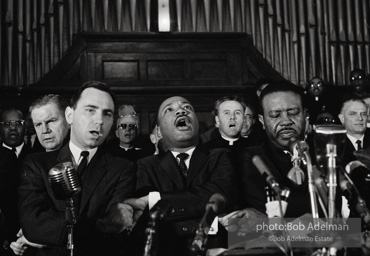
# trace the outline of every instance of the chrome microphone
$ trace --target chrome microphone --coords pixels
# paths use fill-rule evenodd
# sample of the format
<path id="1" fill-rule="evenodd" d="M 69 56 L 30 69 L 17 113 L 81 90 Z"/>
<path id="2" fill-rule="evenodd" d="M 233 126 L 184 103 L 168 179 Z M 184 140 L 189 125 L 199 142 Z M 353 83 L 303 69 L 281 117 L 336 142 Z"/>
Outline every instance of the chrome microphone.
<path id="1" fill-rule="evenodd" d="M 309 150 L 309 146 L 307 142 L 303 141 L 295 140 L 296 141 L 292 141 L 289 146 L 290 146 L 291 152 L 294 152 L 294 149 L 298 151 L 300 157 L 302 157 L 304 156 L 304 152 L 308 152 Z"/>
<path id="2" fill-rule="evenodd" d="M 72 162 L 65 162 L 56 165 L 49 171 L 48 176 L 49 181 L 53 192 L 55 197 L 60 200 L 67 200 L 71 198 L 81 192 L 81 186 L 79 178 Z"/>
<path id="3" fill-rule="evenodd" d="M 207 241 L 208 233 L 213 222 L 216 216 L 222 212 L 226 204 L 226 200 L 224 196 L 220 194 L 216 193 L 210 197 L 209 201 L 206 206 L 206 211 L 198 226 L 194 239 L 190 248 L 192 255 L 196 255 L 202 252 Z"/>
<path id="4" fill-rule="evenodd" d="M 260 173 L 266 180 L 266 181 L 271 188 L 279 195 L 280 195 L 281 191 L 280 185 L 279 184 L 266 165 L 260 156 L 256 155 L 252 158 L 252 161 L 253 163 Z"/>

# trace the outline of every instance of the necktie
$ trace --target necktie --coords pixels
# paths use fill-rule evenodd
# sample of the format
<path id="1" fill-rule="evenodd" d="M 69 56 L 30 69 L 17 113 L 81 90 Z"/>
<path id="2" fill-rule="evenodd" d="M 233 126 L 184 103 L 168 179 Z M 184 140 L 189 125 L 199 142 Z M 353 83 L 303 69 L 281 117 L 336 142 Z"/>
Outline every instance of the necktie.
<path id="1" fill-rule="evenodd" d="M 84 171 L 87 165 L 88 160 L 87 158 L 89 154 L 89 152 L 87 151 L 82 151 L 81 154 L 82 159 L 81 160 L 79 166 L 78 164 L 77 172 L 80 176 L 81 178 L 82 176 Z"/>
<path id="2" fill-rule="evenodd" d="M 17 158 L 18 156 L 16 147 L 12 147 L 12 150 L 15 154 Z"/>
<path id="3" fill-rule="evenodd" d="M 357 140 L 356 142 L 357 146 L 357 150 L 361 150 L 362 149 L 362 145 L 360 144 L 362 144 L 361 140 Z"/>
<path id="4" fill-rule="evenodd" d="M 187 167 L 185 163 L 185 161 L 189 156 L 189 155 L 185 153 L 181 153 L 177 155 L 177 159 L 178 157 L 180 161 L 179 162 L 179 167 L 181 172 L 185 179 L 187 178 L 188 171 Z"/>

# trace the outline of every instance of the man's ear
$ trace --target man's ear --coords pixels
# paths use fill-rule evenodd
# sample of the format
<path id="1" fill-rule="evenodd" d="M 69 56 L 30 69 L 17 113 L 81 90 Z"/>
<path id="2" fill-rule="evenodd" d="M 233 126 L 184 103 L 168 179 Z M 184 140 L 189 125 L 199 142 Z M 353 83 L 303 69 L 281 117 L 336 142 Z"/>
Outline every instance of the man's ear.
<path id="1" fill-rule="evenodd" d="M 162 138 L 163 136 L 161 132 L 159 125 L 156 130 L 157 130 L 157 136 L 158 138 Z"/>
<path id="2" fill-rule="evenodd" d="M 73 118 L 74 110 L 70 107 L 68 106 L 65 111 L 65 115 L 66 121 L 69 122 L 67 123 L 71 125 L 73 122 Z"/>
<path id="3" fill-rule="evenodd" d="M 339 115 L 338 113 L 338 117 L 341 123 L 344 125 L 344 115 L 340 113 Z"/>
<path id="4" fill-rule="evenodd" d="M 265 129 L 264 120 L 264 119 L 263 115 L 259 114 L 258 117 L 259 121 L 262 125 L 262 128 Z"/>
<path id="5" fill-rule="evenodd" d="M 220 127 L 220 123 L 219 118 L 218 116 L 215 116 L 215 127 L 219 128 Z"/>
<path id="6" fill-rule="evenodd" d="M 157 137 L 153 134 L 150 134 L 150 139 L 153 144 L 156 144 L 157 143 L 156 138 Z"/>

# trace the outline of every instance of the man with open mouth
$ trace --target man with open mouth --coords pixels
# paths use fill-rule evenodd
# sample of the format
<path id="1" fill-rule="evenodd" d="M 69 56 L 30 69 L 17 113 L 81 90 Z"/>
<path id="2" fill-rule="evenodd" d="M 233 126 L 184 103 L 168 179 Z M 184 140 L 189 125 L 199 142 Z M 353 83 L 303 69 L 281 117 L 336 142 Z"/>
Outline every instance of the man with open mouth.
<path id="1" fill-rule="evenodd" d="M 74 178 L 80 180 L 80 192 L 72 195 L 74 203 L 76 219 L 74 230 L 73 252 L 77 255 L 118 255 L 121 250 L 126 235 L 124 231 L 133 226 L 132 207 L 122 202 L 134 195 L 135 177 L 136 169 L 135 165 L 127 160 L 112 156 L 103 145 L 113 124 L 113 116 L 115 105 L 115 98 L 107 85 L 97 81 L 90 81 L 83 84 L 74 94 L 65 112 L 65 117 L 70 127 L 70 141 L 59 150 L 32 154 L 25 160 L 19 193 L 20 216 L 21 226 L 23 231 L 24 245 L 37 246 L 36 255 L 67 255 L 71 253 L 67 248 L 67 238 L 71 236 L 67 233 L 66 210 L 66 201 L 60 197 L 51 185 L 49 179 L 56 178 L 56 174 L 50 174 L 50 170 L 59 171 L 58 166 L 67 165 L 70 169 L 66 175 L 72 177 L 74 181 L 63 182 L 59 185 L 69 185 L 74 188 L 78 187 L 78 183 Z"/>
<path id="2" fill-rule="evenodd" d="M 256 142 L 263 139 L 261 138 L 242 137 L 241 134 L 243 127 L 247 126 L 248 132 L 252 131 L 251 111 L 250 109 L 242 98 L 238 96 L 224 96 L 216 101 L 214 106 L 213 113 L 215 120 L 215 128 L 211 135 L 211 139 L 207 142 L 205 142 L 205 147 L 210 148 L 227 148 L 233 151 L 237 151 L 242 148 L 258 144 L 260 143 Z M 248 115 L 245 115 L 246 111 L 249 111 Z"/>
<path id="3" fill-rule="evenodd" d="M 233 182 L 234 172 L 226 149 L 215 149 L 209 150 L 200 145 L 198 140 L 199 124 L 197 116 L 191 103 L 183 97 L 175 96 L 163 101 L 159 108 L 157 116 L 158 130 L 162 142 L 167 150 L 165 153 L 156 155 L 138 160 L 137 189 L 137 195 L 141 196 L 134 204 L 134 208 L 143 210 L 148 207 L 150 209 L 161 199 L 168 201 L 174 210 L 167 217 L 168 222 L 159 231 L 159 238 L 158 255 L 164 256 L 183 255 L 189 255 L 189 249 L 202 215 L 205 211 L 207 202 L 213 194 L 220 193 L 227 205 L 234 192 Z M 209 241 L 220 242 L 221 237 L 218 233 L 215 237 L 209 236 Z M 135 247 L 144 249 L 144 242 Z M 139 250 L 138 255 L 144 253 Z M 148 216 L 143 215 L 144 220 Z"/>

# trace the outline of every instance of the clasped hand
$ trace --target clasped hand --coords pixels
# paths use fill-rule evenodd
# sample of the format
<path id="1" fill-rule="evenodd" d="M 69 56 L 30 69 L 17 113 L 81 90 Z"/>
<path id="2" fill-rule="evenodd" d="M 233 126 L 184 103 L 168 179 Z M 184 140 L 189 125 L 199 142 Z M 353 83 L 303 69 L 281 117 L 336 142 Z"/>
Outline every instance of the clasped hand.
<path id="1" fill-rule="evenodd" d="M 97 229 L 105 233 L 115 233 L 117 234 L 123 232 L 124 230 L 131 231 L 134 226 L 135 226 L 136 222 L 142 214 L 144 210 L 147 205 L 147 196 L 140 198 L 131 198 L 126 200 L 122 203 L 119 203 L 112 207 L 104 218 L 97 220 Z"/>

